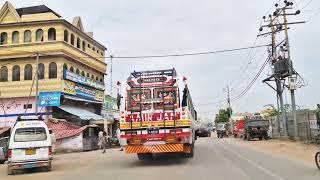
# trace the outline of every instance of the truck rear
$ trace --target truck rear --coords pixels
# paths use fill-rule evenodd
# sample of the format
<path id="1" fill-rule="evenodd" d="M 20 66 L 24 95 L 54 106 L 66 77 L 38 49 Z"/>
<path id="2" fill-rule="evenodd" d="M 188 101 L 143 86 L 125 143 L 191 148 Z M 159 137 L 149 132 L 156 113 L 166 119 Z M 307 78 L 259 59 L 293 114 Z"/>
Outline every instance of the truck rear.
<path id="1" fill-rule="evenodd" d="M 148 71 L 137 72 L 133 72 L 127 80 L 125 96 L 125 108 L 120 115 L 120 136 L 122 144 L 125 148 L 125 153 L 136 153 L 139 159 L 148 159 L 152 158 L 154 154 L 171 153 L 177 153 L 181 154 L 185 157 L 193 157 L 194 151 L 195 134 L 194 129 L 194 121 L 196 118 L 196 111 L 194 110 L 188 87 L 186 84 L 179 86 L 179 81 L 175 69 Z M 180 92 L 180 87 L 184 90 Z"/>

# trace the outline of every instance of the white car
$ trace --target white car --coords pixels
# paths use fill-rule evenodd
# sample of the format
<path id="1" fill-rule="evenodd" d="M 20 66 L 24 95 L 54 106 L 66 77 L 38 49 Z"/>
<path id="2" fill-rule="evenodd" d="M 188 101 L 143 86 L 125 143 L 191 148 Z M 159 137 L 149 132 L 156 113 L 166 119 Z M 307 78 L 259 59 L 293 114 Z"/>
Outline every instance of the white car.
<path id="1" fill-rule="evenodd" d="M 52 149 L 51 140 L 48 128 L 45 123 L 41 120 L 25 120 L 23 121 L 18 121 L 13 128 L 10 139 L 9 143 L 8 158 L 8 174 L 12 174 L 14 170 L 21 169 L 44 167 L 49 171 L 51 170 L 52 153 Z"/>

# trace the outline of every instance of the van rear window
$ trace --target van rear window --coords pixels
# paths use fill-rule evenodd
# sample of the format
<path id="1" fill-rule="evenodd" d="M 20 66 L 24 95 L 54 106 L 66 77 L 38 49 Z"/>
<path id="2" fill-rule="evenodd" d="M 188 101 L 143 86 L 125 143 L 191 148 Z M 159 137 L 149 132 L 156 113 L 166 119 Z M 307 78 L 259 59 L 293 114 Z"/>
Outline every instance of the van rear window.
<path id="1" fill-rule="evenodd" d="M 31 127 L 29 128 L 20 128 L 16 130 L 14 137 L 14 141 L 17 142 L 22 142 L 39 141 L 43 141 L 47 140 L 47 136 L 45 128 L 41 127 Z"/>

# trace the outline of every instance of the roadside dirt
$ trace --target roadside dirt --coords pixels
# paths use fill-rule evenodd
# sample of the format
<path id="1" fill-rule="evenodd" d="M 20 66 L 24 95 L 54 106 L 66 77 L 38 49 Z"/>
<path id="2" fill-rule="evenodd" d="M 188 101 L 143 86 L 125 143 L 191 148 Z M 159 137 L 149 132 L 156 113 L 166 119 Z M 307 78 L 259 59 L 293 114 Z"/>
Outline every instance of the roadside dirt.
<path id="1" fill-rule="evenodd" d="M 312 165 L 316 164 L 314 162 L 315 153 L 320 150 L 320 148 L 315 145 L 311 144 L 305 144 L 301 142 L 284 141 L 276 140 L 269 140 L 265 141 L 265 140 L 260 141 L 256 140 L 250 141 L 245 141 L 239 138 L 233 139 L 235 138 L 230 138 L 229 137 L 228 142 L 237 144 L 239 145 L 248 147 L 262 152 L 269 153 L 275 155 L 279 155 L 287 157 L 291 159 L 293 159 L 300 160 Z"/>

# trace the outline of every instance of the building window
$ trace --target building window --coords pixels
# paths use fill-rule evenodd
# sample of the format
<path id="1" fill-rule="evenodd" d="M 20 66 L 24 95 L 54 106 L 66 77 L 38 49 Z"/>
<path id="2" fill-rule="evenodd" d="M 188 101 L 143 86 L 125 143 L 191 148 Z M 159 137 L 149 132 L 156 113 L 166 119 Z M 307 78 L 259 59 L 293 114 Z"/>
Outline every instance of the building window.
<path id="1" fill-rule="evenodd" d="M 102 51 L 101 54 L 102 58 L 104 55 Z"/>
<path id="2" fill-rule="evenodd" d="M 91 46 L 92 45 L 88 44 L 88 48 L 91 48 Z"/>
<path id="3" fill-rule="evenodd" d="M 94 75 L 93 76 L 92 74 L 91 79 L 94 80 Z"/>
<path id="4" fill-rule="evenodd" d="M 19 32 L 18 31 L 14 31 L 12 34 L 12 43 L 19 43 Z"/>
<path id="5" fill-rule="evenodd" d="M 87 77 L 90 78 L 90 74 L 88 73 L 87 72 Z"/>
<path id="6" fill-rule="evenodd" d="M 7 43 L 7 33 L 6 32 L 2 32 L 0 36 L 0 45 L 8 44 Z"/>
<path id="7" fill-rule="evenodd" d="M 43 32 L 43 30 L 42 29 L 38 29 L 36 32 L 36 41 L 39 42 L 44 41 Z"/>
<path id="8" fill-rule="evenodd" d="M 77 48 L 80 48 L 80 38 L 77 38 Z"/>
<path id="9" fill-rule="evenodd" d="M 24 33 L 24 42 L 31 42 L 31 31 L 30 30 L 26 30 Z"/>
<path id="10" fill-rule="evenodd" d="M 81 73 L 82 76 L 85 76 L 85 72 L 83 70 Z"/>
<path id="11" fill-rule="evenodd" d="M 86 44 L 85 41 L 82 41 L 82 50 L 85 51 Z"/>
<path id="12" fill-rule="evenodd" d="M 97 50 L 98 55 L 99 54 L 99 50 Z"/>
<path id="13" fill-rule="evenodd" d="M 48 40 L 56 40 L 56 32 L 55 28 L 50 28 L 48 31 Z"/>
<path id="14" fill-rule="evenodd" d="M 2 66 L 0 70 L 0 82 L 3 82 L 8 81 L 8 70 L 6 66 Z"/>
<path id="15" fill-rule="evenodd" d="M 96 78 L 96 81 L 99 81 L 98 75 Z"/>
<path id="16" fill-rule="evenodd" d="M 38 73 L 38 79 L 44 79 L 44 75 L 45 67 L 43 63 L 39 63 L 41 64 L 38 64 L 38 71 L 39 75 Z"/>
<path id="17" fill-rule="evenodd" d="M 14 65 L 12 71 L 12 81 L 20 81 L 20 66 L 16 65 Z"/>
<path id="18" fill-rule="evenodd" d="M 64 41 L 67 42 L 68 42 L 68 34 L 69 34 L 67 30 L 64 30 Z"/>
<path id="19" fill-rule="evenodd" d="M 71 36 L 71 45 L 74 45 L 75 37 L 72 33 Z"/>
<path id="20" fill-rule="evenodd" d="M 63 70 L 68 70 L 68 68 L 67 64 L 64 64 L 63 66 Z"/>
<path id="21" fill-rule="evenodd" d="M 78 69 L 76 69 L 76 74 L 80 75 L 78 74 L 80 74 L 80 70 Z"/>
<path id="22" fill-rule="evenodd" d="M 71 73 L 72 72 L 74 72 L 74 69 L 72 65 L 70 68 Z"/>
<path id="23" fill-rule="evenodd" d="M 32 66 L 30 64 L 26 64 L 28 65 L 25 65 L 24 72 L 24 80 L 32 80 Z"/>
<path id="24" fill-rule="evenodd" d="M 103 80 L 104 79 L 100 78 L 100 82 L 103 82 Z"/>
<path id="25" fill-rule="evenodd" d="M 52 62 L 49 64 L 49 76 L 50 80 L 52 78 L 57 78 L 57 67 L 56 63 Z"/>
<path id="26" fill-rule="evenodd" d="M 32 104 L 24 104 L 24 109 L 32 109 Z"/>
<path id="27" fill-rule="evenodd" d="M 92 47 L 92 50 L 95 51 L 95 47 Z"/>

